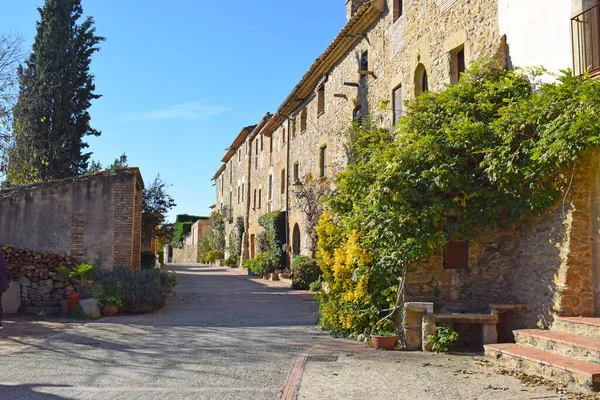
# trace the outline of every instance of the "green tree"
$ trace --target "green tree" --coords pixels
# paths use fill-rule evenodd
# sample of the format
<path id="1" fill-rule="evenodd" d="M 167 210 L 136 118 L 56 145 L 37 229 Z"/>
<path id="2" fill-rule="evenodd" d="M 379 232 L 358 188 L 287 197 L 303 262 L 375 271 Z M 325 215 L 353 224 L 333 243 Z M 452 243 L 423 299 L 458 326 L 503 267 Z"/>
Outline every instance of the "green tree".
<path id="1" fill-rule="evenodd" d="M 120 157 L 115 159 L 113 163 L 106 167 L 107 170 L 112 170 L 126 168 L 128 167 L 128 159 L 125 153 L 123 153 Z"/>
<path id="2" fill-rule="evenodd" d="M 155 179 L 149 187 L 143 190 L 142 203 L 142 225 L 143 237 L 148 238 L 157 233 L 157 228 L 164 223 L 167 212 L 177 205 L 174 200 L 168 193 L 167 189 L 169 185 L 158 174 Z"/>
<path id="3" fill-rule="evenodd" d="M 94 77 L 90 70 L 91 57 L 99 49 L 98 44 L 105 39 L 96 35 L 93 17 L 87 17 L 81 21 L 83 11 L 80 0 L 46 0 L 43 8 L 38 8 L 40 19 L 37 24 L 37 31 L 31 54 L 23 66 L 19 67 L 19 97 L 14 113 L 14 125 L 15 147 L 9 157 L 7 179 L 11 184 L 27 183 L 38 180 L 56 179 L 79 175 L 87 170 L 90 154 L 83 151 L 89 146 L 83 139 L 87 136 L 99 136 L 100 132 L 90 127 L 90 116 L 88 110 L 93 100 L 101 97 L 95 93 Z"/>

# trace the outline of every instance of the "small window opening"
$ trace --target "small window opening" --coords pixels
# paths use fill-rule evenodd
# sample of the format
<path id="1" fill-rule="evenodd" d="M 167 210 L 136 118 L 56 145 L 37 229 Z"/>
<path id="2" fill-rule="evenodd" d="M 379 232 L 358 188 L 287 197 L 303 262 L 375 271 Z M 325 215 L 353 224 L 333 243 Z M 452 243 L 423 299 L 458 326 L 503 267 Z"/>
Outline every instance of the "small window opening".
<path id="1" fill-rule="evenodd" d="M 449 242 L 444 251 L 444 269 L 468 269 L 469 265 L 469 241 Z"/>
<path id="2" fill-rule="evenodd" d="M 301 113 L 300 124 L 300 132 L 302 133 L 306 131 L 307 127 L 307 110 L 308 109 L 304 108 Z"/>
<path id="3" fill-rule="evenodd" d="M 320 115 L 324 113 L 325 111 L 325 88 L 324 84 L 319 87 L 319 88 L 317 92 L 318 102 L 318 109 L 317 114 Z"/>
<path id="4" fill-rule="evenodd" d="M 319 167 L 320 173 L 320 177 L 327 177 L 327 146 L 324 146 L 320 148 Z"/>

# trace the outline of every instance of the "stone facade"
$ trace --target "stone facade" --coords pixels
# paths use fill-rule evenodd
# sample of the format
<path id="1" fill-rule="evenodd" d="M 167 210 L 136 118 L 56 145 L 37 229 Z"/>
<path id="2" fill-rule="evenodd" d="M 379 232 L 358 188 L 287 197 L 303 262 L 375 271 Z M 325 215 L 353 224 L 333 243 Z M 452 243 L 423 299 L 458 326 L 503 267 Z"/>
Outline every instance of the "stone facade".
<path id="1" fill-rule="evenodd" d="M 369 119 L 372 124 L 391 128 L 403 111 L 403 102 L 413 99 L 425 90 L 437 91 L 460 80 L 460 71 L 477 60 L 484 60 L 500 67 L 512 66 L 509 43 L 521 43 L 528 40 L 512 27 L 501 29 L 499 10 L 517 4 L 515 0 L 386 0 L 347 0 L 346 5 L 348 23 L 310 69 L 275 113 L 269 114 L 256 126 L 242 130 L 223 159 L 224 164 L 214 177 L 217 184 L 217 208 L 231 204 L 228 229 L 233 229 L 235 217 L 243 217 L 248 230 L 243 253 L 246 258 L 255 255 L 253 237 L 261 230 L 257 219 L 267 211 L 286 211 L 288 243 L 292 254 L 310 254 L 311 243 L 306 231 L 306 216 L 298 206 L 292 189 L 295 182 L 309 175 L 330 177 L 347 165 L 347 135 L 354 119 Z M 502 230 L 486 232 L 469 244 L 468 269 L 444 269 L 443 252 L 412 267 L 407 284 L 407 301 L 422 305 L 424 311 L 433 303 L 436 310 L 454 304 L 485 303 L 488 310 L 504 315 L 491 318 L 501 324 L 511 308 L 515 313 L 514 327 L 548 326 L 555 315 L 591 315 L 599 308 L 594 306 L 594 286 L 599 287 L 597 235 L 598 230 L 595 160 L 579 167 L 568 198 L 544 215 Z M 494 340 L 492 324 L 485 326 L 487 340 Z M 498 304 L 523 303 L 527 309 L 508 305 L 504 308 Z M 565 68 L 571 63 L 570 57 L 564 57 Z M 254 190 L 261 199 L 254 204 Z M 239 186 L 241 201 L 236 202 Z M 269 198 L 269 181 L 273 187 Z M 573 14 L 563 16 L 567 21 Z"/>
<path id="2" fill-rule="evenodd" d="M 212 230 L 212 221 L 207 217 L 203 217 L 192 225 L 190 231 L 183 237 L 183 246 L 181 249 L 177 248 L 172 248 L 172 263 L 200 263 L 199 244 L 199 240 Z"/>
<path id="3" fill-rule="evenodd" d="M 20 187 L 11 191 L 0 192 L 0 243 L 55 254 L 65 251 L 71 256 L 96 263 L 101 270 L 110 270 L 116 267 L 140 269 L 141 229 L 141 204 L 143 181 L 137 168 L 126 169 Z"/>

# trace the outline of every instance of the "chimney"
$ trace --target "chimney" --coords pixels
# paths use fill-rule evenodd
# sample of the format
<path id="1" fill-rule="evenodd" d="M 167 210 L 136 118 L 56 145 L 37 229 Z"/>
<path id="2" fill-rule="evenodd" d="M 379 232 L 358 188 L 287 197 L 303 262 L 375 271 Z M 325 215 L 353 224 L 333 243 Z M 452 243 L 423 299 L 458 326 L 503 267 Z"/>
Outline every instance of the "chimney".
<path id="1" fill-rule="evenodd" d="M 346 0 L 346 9 L 347 19 L 349 20 L 356 12 L 362 5 L 370 1 L 371 0 Z"/>

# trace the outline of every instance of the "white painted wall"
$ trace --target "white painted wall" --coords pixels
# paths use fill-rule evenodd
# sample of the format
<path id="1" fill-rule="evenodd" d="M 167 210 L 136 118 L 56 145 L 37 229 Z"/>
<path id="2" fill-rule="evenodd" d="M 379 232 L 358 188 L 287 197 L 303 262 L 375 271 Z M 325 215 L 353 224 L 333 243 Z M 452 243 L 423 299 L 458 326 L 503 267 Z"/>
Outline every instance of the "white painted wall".
<path id="1" fill-rule="evenodd" d="M 572 52 L 570 20 L 574 13 L 574 3 L 569 0 L 499 0 L 499 29 L 501 35 L 506 34 L 509 47 L 509 52 L 513 67 L 544 66 L 549 72 L 557 72 L 563 69 L 572 68 Z"/>

